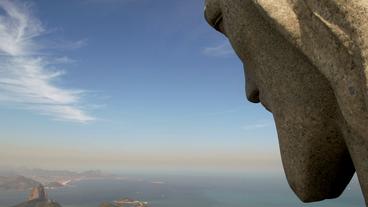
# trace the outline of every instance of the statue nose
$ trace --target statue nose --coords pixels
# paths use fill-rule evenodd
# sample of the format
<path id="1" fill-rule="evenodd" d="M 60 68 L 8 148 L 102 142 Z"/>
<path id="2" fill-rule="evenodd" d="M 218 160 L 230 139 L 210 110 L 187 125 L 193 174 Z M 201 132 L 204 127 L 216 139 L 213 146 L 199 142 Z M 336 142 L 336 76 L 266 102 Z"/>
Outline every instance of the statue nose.
<path id="1" fill-rule="evenodd" d="M 259 90 L 254 82 L 248 78 L 247 77 L 246 84 L 246 96 L 248 100 L 249 101 L 253 103 L 259 103 L 260 101 L 259 94 Z"/>

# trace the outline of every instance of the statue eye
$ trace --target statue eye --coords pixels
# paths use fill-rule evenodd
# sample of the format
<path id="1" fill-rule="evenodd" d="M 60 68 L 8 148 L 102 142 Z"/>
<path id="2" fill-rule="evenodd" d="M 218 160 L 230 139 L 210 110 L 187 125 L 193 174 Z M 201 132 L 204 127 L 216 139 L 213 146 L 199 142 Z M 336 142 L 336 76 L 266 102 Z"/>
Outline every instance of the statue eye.
<path id="1" fill-rule="evenodd" d="M 205 18 L 210 26 L 211 26 L 218 31 L 222 33 L 225 33 L 224 26 L 223 21 L 224 23 L 224 20 L 221 7 L 219 3 L 219 1 L 213 0 L 206 0 L 205 14 Z"/>
<path id="2" fill-rule="evenodd" d="M 223 20 L 223 16 L 222 15 L 218 17 L 213 26 L 213 28 L 222 33 L 225 34 L 224 24 Z"/>

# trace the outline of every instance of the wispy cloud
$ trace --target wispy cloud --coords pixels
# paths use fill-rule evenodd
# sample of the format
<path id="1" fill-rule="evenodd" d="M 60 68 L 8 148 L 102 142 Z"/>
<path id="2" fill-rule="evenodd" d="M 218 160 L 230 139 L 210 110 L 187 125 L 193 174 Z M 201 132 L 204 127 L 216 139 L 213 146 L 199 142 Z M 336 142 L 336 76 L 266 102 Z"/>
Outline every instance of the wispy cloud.
<path id="1" fill-rule="evenodd" d="M 64 73 L 64 71 L 54 69 L 55 65 L 64 64 L 73 61 L 67 57 L 57 58 L 53 58 L 49 56 L 42 56 L 38 55 L 41 48 L 46 48 L 45 45 L 41 45 L 36 39 L 46 32 L 40 21 L 31 14 L 31 8 L 29 4 L 6 0 L 0 0 L 0 23 L 0 103 L 17 106 L 51 116 L 57 119 L 65 120 L 83 123 L 95 120 L 95 118 L 89 115 L 82 109 L 81 102 L 81 97 L 84 91 L 80 90 L 65 89 L 56 85 L 55 80 L 59 79 Z"/>
<path id="2" fill-rule="evenodd" d="M 273 126 L 274 124 L 272 122 L 268 121 L 263 121 L 265 122 L 258 122 L 250 124 L 248 124 L 242 127 L 243 129 L 248 131 L 253 130 L 261 129 Z"/>
<path id="3" fill-rule="evenodd" d="M 50 49 L 67 50 L 72 50 L 81 48 L 87 45 L 87 39 L 84 39 L 76 41 L 68 41 L 62 39 L 56 40 L 55 40 L 47 42 L 47 41 L 42 42 L 48 47 L 42 49 Z M 56 29 L 55 31 L 57 31 Z"/>
<path id="4" fill-rule="evenodd" d="M 218 57 L 227 57 L 234 54 L 234 52 L 231 46 L 228 41 L 226 41 L 218 45 L 204 48 L 202 52 L 203 52 L 203 54 L 207 56 Z"/>

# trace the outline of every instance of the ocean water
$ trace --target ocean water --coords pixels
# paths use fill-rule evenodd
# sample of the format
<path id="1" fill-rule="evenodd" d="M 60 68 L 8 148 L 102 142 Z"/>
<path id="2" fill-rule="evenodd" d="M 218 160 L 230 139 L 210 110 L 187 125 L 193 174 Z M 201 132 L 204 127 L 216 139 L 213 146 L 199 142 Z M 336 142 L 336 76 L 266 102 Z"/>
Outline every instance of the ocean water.
<path id="1" fill-rule="evenodd" d="M 181 175 L 159 175 L 126 175 L 124 179 L 90 180 L 86 180 L 73 183 L 71 186 L 59 189 L 49 190 L 49 197 L 57 201 L 64 207 L 96 207 L 103 202 L 109 202 L 124 197 L 128 197 L 143 201 L 148 201 L 151 207 L 300 207 L 360 207 L 364 206 L 363 198 L 356 178 L 354 178 L 349 186 L 340 198 L 333 200 L 327 200 L 322 202 L 309 204 L 304 204 L 300 202 L 287 185 L 285 178 L 281 175 Z M 28 192 L 0 192 L 0 207 L 7 207 L 22 202 L 27 198 Z"/>

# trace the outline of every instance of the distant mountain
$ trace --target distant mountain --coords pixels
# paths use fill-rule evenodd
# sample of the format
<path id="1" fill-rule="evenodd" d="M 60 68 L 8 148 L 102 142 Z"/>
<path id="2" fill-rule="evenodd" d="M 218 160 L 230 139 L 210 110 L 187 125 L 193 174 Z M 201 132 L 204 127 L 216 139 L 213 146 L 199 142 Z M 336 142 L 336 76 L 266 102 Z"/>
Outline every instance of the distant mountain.
<path id="1" fill-rule="evenodd" d="M 36 169 L 32 169 L 22 168 L 24 169 L 19 169 L 15 172 L 18 174 L 25 175 L 23 176 L 30 177 L 72 177 L 80 175 L 78 174 L 80 173 L 64 170 L 52 170 Z"/>
<path id="2" fill-rule="evenodd" d="M 92 170 L 81 172 L 76 172 L 65 170 L 54 170 L 36 169 L 32 169 L 22 168 L 24 169 L 19 169 L 15 172 L 18 174 L 23 175 L 27 177 L 83 177 L 81 176 L 88 177 L 101 177 L 112 176 L 109 174 L 103 173 L 102 171 L 98 170 Z"/>
<path id="3" fill-rule="evenodd" d="M 65 185 L 59 182 L 55 181 L 54 182 L 50 182 L 46 184 L 45 185 L 46 188 L 52 188 L 50 189 L 65 187 Z"/>
<path id="4" fill-rule="evenodd" d="M 45 186 L 51 188 L 62 187 L 69 183 L 73 181 L 85 180 L 90 179 L 96 179 L 115 178 L 116 176 L 109 174 L 104 173 L 98 170 L 93 170 L 81 172 L 76 172 L 64 170 L 54 170 L 34 169 L 30 169 L 24 168 L 22 169 L 18 169 L 18 170 L 14 172 L 18 175 L 23 175 L 23 176 L 31 178 L 45 184 Z"/>
<path id="5" fill-rule="evenodd" d="M 12 190 L 23 191 L 31 189 L 36 186 L 40 185 L 41 183 L 29 178 L 22 176 L 0 176 L 0 190 Z"/>
<path id="6" fill-rule="evenodd" d="M 86 171 L 79 173 L 79 175 L 87 177 L 103 177 L 112 176 L 109 174 L 103 173 L 102 171 L 98 170 L 88 170 L 90 171 Z"/>
<path id="7" fill-rule="evenodd" d="M 44 188 L 44 186 L 40 185 L 38 186 L 33 188 L 28 198 L 28 201 L 37 200 L 47 200 L 47 196 L 46 192 Z"/>
<path id="8" fill-rule="evenodd" d="M 37 185 L 39 186 L 34 187 L 31 192 L 28 198 L 28 201 L 25 202 L 14 206 L 12 207 L 61 207 L 61 205 L 54 201 L 50 200 L 48 200 L 47 194 L 43 186 L 41 185 Z"/>
<path id="9" fill-rule="evenodd" d="M 83 180 L 110 179 L 116 179 L 120 177 L 110 174 L 108 174 L 98 170 L 93 170 L 81 172 L 76 172 L 64 170 L 52 170 L 36 169 L 20 168 L 6 171 L 0 169 L 0 190 L 8 190 L 27 191 L 33 187 L 42 184 L 48 189 L 53 189 L 58 188 L 65 187 L 75 182 Z"/>

